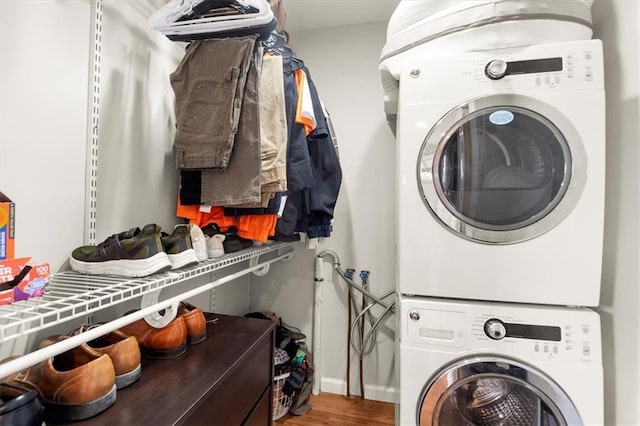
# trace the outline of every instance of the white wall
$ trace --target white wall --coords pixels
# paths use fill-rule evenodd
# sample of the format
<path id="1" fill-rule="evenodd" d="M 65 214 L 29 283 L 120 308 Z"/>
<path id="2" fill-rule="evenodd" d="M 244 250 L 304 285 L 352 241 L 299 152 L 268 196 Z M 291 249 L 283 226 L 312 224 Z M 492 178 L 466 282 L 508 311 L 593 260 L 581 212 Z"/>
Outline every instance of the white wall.
<path id="1" fill-rule="evenodd" d="M 169 233 L 177 221 L 175 211 L 179 181 L 173 151 L 173 143 L 175 132 L 174 95 L 168 77 L 176 68 L 184 54 L 184 43 L 171 42 L 162 34 L 152 29 L 148 23 L 148 17 L 155 9 L 144 2 L 124 2 L 111 0 L 104 3 L 100 115 L 100 132 L 97 199 L 97 242 L 101 241 L 113 233 L 152 222 L 160 225 Z"/>
<path id="2" fill-rule="evenodd" d="M 351 268 L 371 271 L 370 288 L 374 294 L 381 295 L 395 288 L 394 265 L 394 193 L 395 166 L 394 159 L 394 139 L 386 124 L 383 112 L 382 92 L 377 69 L 379 53 L 385 41 L 386 22 L 291 33 L 291 40 L 297 56 L 305 62 L 317 87 L 320 96 L 331 114 L 338 140 L 343 179 L 335 214 L 335 222 L 332 237 L 321 242 L 317 250 L 333 249 L 340 258 L 342 268 Z M 301 328 L 311 338 L 313 290 L 313 251 L 302 251 L 296 256 L 295 265 L 283 264 L 264 278 L 252 278 L 252 308 L 271 308 L 280 314 L 286 322 Z M 323 390 L 343 394 L 346 390 L 347 297 L 344 282 L 331 270 L 330 257 L 324 263 L 321 352 L 320 357 Z M 380 329 L 377 349 L 364 359 L 365 394 L 366 398 L 395 401 L 394 346 L 395 315 L 391 315 Z M 351 393 L 359 393 L 358 357 L 352 352 Z"/>
<path id="3" fill-rule="evenodd" d="M 605 374 L 605 424 L 610 425 L 640 425 L 640 331 L 640 289 L 640 245 L 640 211 L 639 204 L 640 194 L 638 165 L 640 161 L 640 69 L 639 64 L 640 52 L 639 41 L 640 3 L 636 1 L 600 0 L 593 5 L 594 37 L 603 39 L 605 62 L 605 83 L 607 106 L 607 164 L 604 258 L 600 314 L 602 319 Z"/>
<path id="4" fill-rule="evenodd" d="M 0 190 L 16 202 L 16 257 L 31 256 L 34 262 L 49 262 L 54 271 L 59 269 L 68 256 L 69 251 L 83 241 L 87 117 L 90 32 L 90 5 L 87 1 L 64 2 L 42 1 L 34 2 L 0 1 Z M 80 167 L 68 167 L 73 163 Z"/>

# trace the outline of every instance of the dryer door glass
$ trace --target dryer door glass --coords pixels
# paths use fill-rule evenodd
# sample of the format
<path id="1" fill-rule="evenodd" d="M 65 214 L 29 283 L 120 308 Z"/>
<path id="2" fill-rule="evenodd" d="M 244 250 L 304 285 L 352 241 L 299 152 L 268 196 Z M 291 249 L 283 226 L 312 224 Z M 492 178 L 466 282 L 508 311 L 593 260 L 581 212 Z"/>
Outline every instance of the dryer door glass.
<path id="1" fill-rule="evenodd" d="M 570 209 L 574 200 L 566 200 L 565 196 L 574 179 L 573 151 L 580 152 L 580 142 L 561 115 L 523 96 L 511 96 L 507 99 L 496 97 L 466 104 L 452 111 L 442 119 L 427 137 L 419 155 L 418 176 L 420 190 L 431 211 L 446 225 L 470 239 L 493 243 L 508 243 L 526 240 L 547 231 L 558 223 L 568 212 L 558 208 L 562 203 L 566 204 L 564 210 Z M 579 194 L 582 180 L 579 175 L 573 192 Z M 569 136 L 576 147 L 569 146 Z"/>
<path id="2" fill-rule="evenodd" d="M 444 371 L 424 390 L 418 414 L 420 426 L 453 425 L 476 425 L 480 426 L 535 425 L 562 426 L 582 424 L 577 412 L 567 395 L 550 379 L 531 368 L 510 360 L 496 359 L 488 359 L 484 361 L 468 363 L 462 362 Z"/>
<path id="3" fill-rule="evenodd" d="M 567 145 L 561 133 L 547 120 L 535 113 L 521 108 L 511 107 L 497 107 L 472 113 L 451 129 L 444 142 L 440 156 L 435 160 L 439 178 L 436 187 L 453 213 L 462 220 L 481 228 L 496 230 L 510 230 L 524 227 L 536 221 L 557 206 L 565 193 L 571 170 L 571 159 Z"/>

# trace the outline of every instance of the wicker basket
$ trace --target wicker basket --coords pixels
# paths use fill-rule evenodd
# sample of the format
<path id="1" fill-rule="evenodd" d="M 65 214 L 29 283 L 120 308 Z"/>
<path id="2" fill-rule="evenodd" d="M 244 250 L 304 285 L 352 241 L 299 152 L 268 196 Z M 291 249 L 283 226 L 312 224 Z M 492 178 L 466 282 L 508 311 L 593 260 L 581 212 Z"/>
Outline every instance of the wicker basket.
<path id="1" fill-rule="evenodd" d="M 290 373 L 284 373 L 284 374 L 274 377 L 273 396 L 273 416 L 272 414 L 273 422 L 285 416 L 288 412 L 292 404 L 292 400 L 291 396 L 284 394 L 282 391 L 287 378 L 289 377 Z"/>

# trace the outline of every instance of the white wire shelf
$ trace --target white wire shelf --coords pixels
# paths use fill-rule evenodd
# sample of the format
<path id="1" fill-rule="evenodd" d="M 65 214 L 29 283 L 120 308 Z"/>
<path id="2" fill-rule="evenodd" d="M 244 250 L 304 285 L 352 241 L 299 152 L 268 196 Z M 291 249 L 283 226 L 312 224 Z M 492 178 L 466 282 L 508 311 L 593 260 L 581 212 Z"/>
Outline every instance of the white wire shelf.
<path id="1" fill-rule="evenodd" d="M 90 275 L 73 272 L 64 272 L 53 275 L 46 291 L 43 296 L 0 306 L 0 343 L 22 337 L 70 320 L 83 317 L 92 313 L 139 297 L 202 275 L 208 274 L 250 259 L 252 268 L 238 277 L 251 272 L 258 273 L 265 270 L 271 262 L 261 265 L 256 262 L 260 256 L 277 251 L 281 255 L 292 252 L 291 243 L 275 243 L 247 249 L 202 262 L 195 266 L 178 270 L 165 272 L 142 278 L 131 278 Z M 218 280 L 222 284 L 230 280 Z"/>

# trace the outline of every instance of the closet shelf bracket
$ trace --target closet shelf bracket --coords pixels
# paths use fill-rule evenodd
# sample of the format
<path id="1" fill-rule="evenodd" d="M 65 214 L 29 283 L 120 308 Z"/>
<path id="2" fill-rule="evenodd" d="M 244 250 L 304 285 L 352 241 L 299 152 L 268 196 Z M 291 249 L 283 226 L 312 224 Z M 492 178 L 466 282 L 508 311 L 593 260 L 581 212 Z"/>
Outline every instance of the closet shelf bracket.
<path id="1" fill-rule="evenodd" d="M 292 259 L 293 259 L 294 255 L 294 251 L 288 251 L 283 247 L 277 249 L 277 255 L 280 256 L 286 255 L 282 258 L 282 262 L 287 262 Z M 257 268 L 251 272 L 257 276 L 264 276 L 269 272 L 270 268 L 270 264 L 266 264 L 263 266 Z M 250 259 L 249 263 L 250 267 L 255 267 L 260 264 L 259 255 Z"/>
<path id="2" fill-rule="evenodd" d="M 167 325 L 176 317 L 178 309 L 179 303 L 174 303 L 165 308 L 162 313 L 154 311 L 154 312 L 144 317 L 144 320 L 151 326 L 157 328 L 161 328 Z M 161 290 L 159 289 L 143 295 L 141 301 L 141 310 L 158 304 Z"/>

